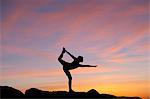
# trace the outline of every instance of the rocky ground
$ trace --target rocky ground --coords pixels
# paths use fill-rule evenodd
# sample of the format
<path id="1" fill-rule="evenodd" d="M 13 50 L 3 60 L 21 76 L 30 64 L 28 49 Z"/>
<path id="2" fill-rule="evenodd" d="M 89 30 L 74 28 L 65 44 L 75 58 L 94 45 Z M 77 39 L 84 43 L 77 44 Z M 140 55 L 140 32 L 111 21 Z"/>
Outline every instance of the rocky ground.
<path id="1" fill-rule="evenodd" d="M 25 94 L 24 94 L 20 91 L 14 88 L 7 86 L 0 86 L 1 98 L 101 98 L 105 99 L 103 98 L 116 99 L 128 99 L 126 98 L 135 99 L 142 99 L 139 97 L 125 97 L 127 96 L 118 97 L 113 95 L 107 94 L 101 94 L 96 91 L 97 90 L 92 89 L 87 92 L 74 92 L 70 93 L 66 91 L 51 91 L 53 92 L 47 91 L 43 91 L 35 88 L 31 88 L 25 91 Z"/>

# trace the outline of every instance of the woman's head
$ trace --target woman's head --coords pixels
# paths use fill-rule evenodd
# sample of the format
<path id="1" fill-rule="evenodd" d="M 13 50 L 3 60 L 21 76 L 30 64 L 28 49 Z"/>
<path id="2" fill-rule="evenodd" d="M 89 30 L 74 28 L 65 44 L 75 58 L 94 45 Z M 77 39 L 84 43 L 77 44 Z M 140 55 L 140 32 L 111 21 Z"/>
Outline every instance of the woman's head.
<path id="1" fill-rule="evenodd" d="M 83 62 L 83 56 L 78 56 L 78 58 L 77 58 L 79 62 Z"/>

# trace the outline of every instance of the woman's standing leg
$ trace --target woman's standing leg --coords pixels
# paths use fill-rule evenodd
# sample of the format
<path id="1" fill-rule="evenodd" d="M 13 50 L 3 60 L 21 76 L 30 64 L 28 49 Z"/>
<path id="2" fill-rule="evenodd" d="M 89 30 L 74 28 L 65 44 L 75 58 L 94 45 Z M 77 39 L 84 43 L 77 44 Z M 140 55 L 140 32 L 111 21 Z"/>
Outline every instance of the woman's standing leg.
<path id="1" fill-rule="evenodd" d="M 70 70 L 64 70 L 64 71 L 68 78 L 68 80 L 69 92 L 73 92 L 72 87 L 72 77 L 69 71 Z"/>

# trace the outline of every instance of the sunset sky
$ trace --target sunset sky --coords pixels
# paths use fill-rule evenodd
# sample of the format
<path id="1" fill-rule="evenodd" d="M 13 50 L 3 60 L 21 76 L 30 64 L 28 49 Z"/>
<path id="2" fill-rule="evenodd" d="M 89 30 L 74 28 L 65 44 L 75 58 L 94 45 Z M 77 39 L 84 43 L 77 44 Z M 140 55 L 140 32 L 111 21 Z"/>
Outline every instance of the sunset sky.
<path id="1" fill-rule="evenodd" d="M 150 31 L 148 30 L 149 26 L 148 5 L 150 0 L 1 0 L 1 10 L 2 10 L 0 19 L 1 27 L 1 64 L 0 71 L 1 75 L 0 80 L 1 85 L 11 86 L 24 92 L 27 89 L 32 87 L 44 90 L 55 91 L 64 90 L 68 91 L 68 86 L 67 84 L 68 80 L 62 69 L 61 65 L 57 59 L 61 52 L 63 46 L 75 56 L 81 55 L 85 58 L 83 64 L 99 65 L 97 68 L 79 68 L 71 71 L 73 78 L 73 89 L 76 91 L 87 91 L 91 89 L 95 89 L 100 93 L 105 93 L 120 96 L 133 96 L 148 97 L 148 89 L 150 89 L 148 83 L 150 68 L 148 68 L 148 60 L 150 59 L 148 50 L 150 46 L 148 40 Z M 63 59 L 69 62 L 73 61 L 66 53 Z"/>

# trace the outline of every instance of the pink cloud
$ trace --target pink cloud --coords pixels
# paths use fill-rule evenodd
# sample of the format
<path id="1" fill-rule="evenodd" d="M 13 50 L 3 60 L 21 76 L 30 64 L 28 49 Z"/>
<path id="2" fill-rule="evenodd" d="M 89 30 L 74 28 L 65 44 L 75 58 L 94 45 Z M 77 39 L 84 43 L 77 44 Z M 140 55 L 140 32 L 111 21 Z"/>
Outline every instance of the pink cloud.
<path id="1" fill-rule="evenodd" d="M 53 77 L 60 76 L 64 73 L 59 70 L 55 69 L 51 69 L 47 70 L 30 70 L 26 71 L 14 72 L 16 71 L 12 72 L 5 72 L 1 74 L 5 76 L 6 77 L 1 79 L 15 79 L 18 78 L 16 79 L 23 78 L 32 78 L 39 77 L 37 78 L 46 77 Z"/>
<path id="2" fill-rule="evenodd" d="M 105 15 L 106 15 L 110 14 L 108 12 L 114 11 L 112 10 L 117 8 L 116 7 L 114 3 L 113 4 L 101 5 L 102 6 L 97 5 L 95 1 L 90 1 L 86 2 L 80 9 L 80 5 L 77 3 L 70 5 L 65 6 L 63 11 L 52 13 L 43 13 L 31 12 L 33 9 L 42 7 L 45 5 L 47 5 L 47 3 L 38 1 L 35 5 L 32 1 L 27 8 L 27 6 L 19 6 L 15 7 L 20 9 L 15 9 L 13 13 L 7 19 L 4 25 L 4 27 L 7 28 L 3 30 L 10 31 L 12 30 L 8 28 L 10 27 L 11 28 L 20 18 L 24 20 L 25 20 L 25 17 L 23 16 L 27 16 L 34 17 L 32 24 L 29 25 L 29 27 L 22 29 L 16 29 L 15 31 L 21 32 L 25 33 L 23 34 L 24 36 L 22 37 L 27 37 L 34 38 L 35 35 L 39 37 L 43 37 L 44 38 L 49 37 L 53 34 L 52 33 L 59 31 L 63 31 L 63 27 L 67 28 L 66 29 L 66 33 L 57 41 L 58 44 L 63 45 L 69 45 L 69 42 L 72 41 L 76 40 L 76 36 L 80 33 L 78 32 L 91 32 L 91 34 L 86 36 L 86 38 L 89 40 L 84 39 L 82 39 L 86 41 L 85 43 L 89 41 L 96 40 L 100 39 L 104 37 L 108 38 L 109 36 L 110 38 L 115 34 L 114 32 L 106 33 L 107 30 L 113 28 L 112 25 L 116 19 L 119 21 L 125 16 L 123 14 L 125 13 L 130 16 L 130 13 L 126 12 L 123 11 L 118 14 L 114 14 L 114 19 L 109 19 L 111 20 L 103 24 L 105 25 L 99 29 L 99 27 L 97 27 L 93 26 L 92 28 L 88 29 L 89 27 L 85 24 L 92 23 L 93 19 L 95 20 L 98 18 L 104 19 L 105 21 Z M 136 7 L 134 6 L 130 11 L 133 12 L 138 12 L 139 14 L 143 12 L 141 11 L 145 10 L 144 7 Z M 69 20 L 68 18 L 71 14 L 75 15 L 77 14 L 81 14 L 77 16 L 72 20 Z M 62 5 L 52 2 L 49 3 L 49 4 L 61 7 Z M 43 30 L 39 33 L 37 33 L 39 27 L 43 28 Z M 45 27 L 48 27 L 51 28 L 46 31 L 44 29 Z M 28 5 L 29 1 L 28 1 L 24 3 Z M 121 4 L 123 3 L 121 2 L 116 2 Z M 12 25 L 10 26 L 5 25 L 5 24 Z M 23 3 L 19 2 L 18 5 L 19 3 L 23 4 Z M 28 9 L 32 9 L 31 11 Z M 122 5 L 118 6 L 121 7 Z M 137 8 L 139 9 L 137 10 L 136 8 Z M 143 10 L 139 10 L 142 9 L 144 9 Z M 90 27 L 92 26 L 91 24 Z"/>
<path id="3" fill-rule="evenodd" d="M 148 30 L 147 26 L 142 26 L 144 27 L 141 27 L 132 33 L 131 34 L 127 34 L 127 35 L 119 39 L 118 43 L 113 46 L 110 47 L 105 49 L 104 52 L 106 53 L 103 53 L 109 55 L 116 52 L 117 52 L 123 48 L 128 48 L 132 46 L 134 46 L 135 43 L 139 40 L 143 38 L 148 31 Z"/>
<path id="4" fill-rule="evenodd" d="M 32 57 L 32 56 L 46 59 L 50 60 L 54 60 L 55 56 L 52 52 L 49 52 L 35 49 L 27 48 L 20 47 L 14 46 L 8 46 L 4 45 L 6 46 L 2 46 L 2 49 L 3 53 L 7 53 L 19 55 Z"/>
<path id="5" fill-rule="evenodd" d="M 113 40 L 113 38 L 115 38 L 117 34 L 113 31 L 112 31 L 114 27 L 114 23 L 115 23 L 119 22 L 120 25 L 120 20 L 122 23 L 121 19 L 122 20 L 124 16 L 122 15 L 124 14 L 119 14 L 121 15 L 116 15 L 115 14 L 114 19 L 112 19 L 106 23 L 102 27 L 98 28 L 93 28 L 93 27 L 87 32 L 91 32 L 91 34 L 87 34 L 86 37 L 80 37 L 78 38 L 82 40 L 83 41 L 79 44 L 77 45 L 89 43 L 89 41 L 91 42 L 95 41 L 100 42 L 104 40 L 104 39 Z M 133 23 L 132 21 L 130 22 L 130 20 L 125 21 L 127 22 L 123 22 L 124 26 L 127 26 L 124 28 L 127 28 L 130 30 L 124 30 L 126 31 L 119 30 L 119 32 L 124 32 L 122 33 L 126 32 L 128 33 L 125 37 L 121 36 L 119 40 L 119 37 L 118 40 L 117 44 L 113 47 L 109 49 L 108 50 L 109 53 L 113 52 L 117 52 L 118 51 L 122 48 L 133 45 L 136 41 L 140 40 L 144 35 L 145 37 L 145 33 L 149 31 L 148 30 L 147 26 L 144 26 L 138 25 L 132 28 L 128 28 L 129 27 L 134 25 L 129 23 Z M 74 45 L 76 41 L 75 40 L 77 35 L 79 35 L 80 34 L 78 32 L 70 33 L 69 33 L 61 37 L 63 38 L 59 40 L 63 43 L 62 45 L 64 44 L 68 44 L 68 42 L 74 43 Z M 76 30 L 81 31 L 83 31 L 79 28 L 85 25 L 84 21 L 83 24 L 78 24 L 78 22 L 82 22 L 82 21 L 82 16 L 81 19 L 77 19 L 76 22 L 77 23 L 71 23 L 74 24 L 70 26 L 72 26 L 72 31 L 78 31 Z M 136 14 L 130 15 L 130 13 L 128 13 L 128 16 L 132 17 L 134 16 L 135 18 Z M 139 13 L 138 12 L 137 10 L 138 15 L 140 12 L 141 15 L 143 10 L 139 10 Z M 131 38 L 132 36 L 136 37 L 132 39 Z M 136 10 L 134 9 L 133 9 L 132 12 Z M 73 26 L 78 26 L 74 28 L 73 27 Z M 85 18 L 83 18 L 83 20 L 86 19 L 85 20 L 87 19 Z M 95 17 L 91 18 L 93 17 L 90 18 L 92 19 Z M 143 9 L 145 8 L 140 8 Z M 73 25 L 76 24 L 78 25 Z M 123 13 L 122 11 L 121 13 Z M 137 29 L 138 28 L 140 29 Z M 85 30 L 84 31 L 85 33 Z M 132 34 L 129 34 L 130 33 Z"/>
<path id="6" fill-rule="evenodd" d="M 130 49 L 130 53 L 140 53 L 138 54 L 148 53 L 150 46 L 148 43 L 148 41 L 144 42 L 143 44 L 139 44 Z"/>
<path id="7" fill-rule="evenodd" d="M 123 63 L 136 62 L 140 62 L 147 61 L 148 63 L 148 55 L 147 57 L 137 56 L 135 57 L 113 57 L 109 58 L 106 60 L 107 62 L 120 63 L 125 64 Z"/>
<path id="8" fill-rule="evenodd" d="M 30 70 L 13 71 L 7 70 L 7 73 L 6 71 L 2 71 L 2 75 L 6 78 L 2 78 L 3 80 L 6 79 L 4 80 L 10 79 L 14 79 L 18 78 L 16 79 L 23 78 L 31 78 L 35 77 L 33 78 L 37 77 L 39 78 L 43 77 L 41 78 L 46 77 L 53 77 L 58 78 L 56 77 L 64 76 L 65 78 L 65 73 L 64 73 L 62 68 L 58 69 L 54 68 L 50 69 L 44 70 L 34 70 L 30 69 Z M 124 67 L 117 67 L 117 70 L 116 69 L 115 67 L 110 67 L 107 65 L 98 65 L 98 67 L 96 68 L 80 68 L 70 71 L 72 74 L 72 75 L 76 75 L 81 74 L 79 75 L 86 74 L 91 74 L 104 73 L 113 72 L 120 70 L 118 71 L 122 70 L 126 70 L 125 69 Z M 24 65 L 19 65 L 22 66 Z"/>

